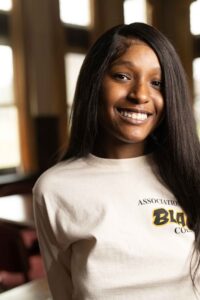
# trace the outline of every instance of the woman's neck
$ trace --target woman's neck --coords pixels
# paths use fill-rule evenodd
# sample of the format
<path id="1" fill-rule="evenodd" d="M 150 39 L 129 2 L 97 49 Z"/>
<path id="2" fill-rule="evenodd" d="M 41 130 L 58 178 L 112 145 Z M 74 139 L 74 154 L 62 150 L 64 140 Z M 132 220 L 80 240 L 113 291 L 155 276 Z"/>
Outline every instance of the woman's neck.
<path id="1" fill-rule="evenodd" d="M 102 142 L 98 141 L 95 145 L 93 152 L 94 155 L 104 158 L 119 159 L 127 158 L 131 158 L 141 156 L 145 154 L 145 147 L 144 143 L 134 143 L 136 144 L 131 143 L 131 144 L 123 142 L 116 141 L 115 144 L 112 140 L 112 142 L 107 142 L 102 140 Z"/>

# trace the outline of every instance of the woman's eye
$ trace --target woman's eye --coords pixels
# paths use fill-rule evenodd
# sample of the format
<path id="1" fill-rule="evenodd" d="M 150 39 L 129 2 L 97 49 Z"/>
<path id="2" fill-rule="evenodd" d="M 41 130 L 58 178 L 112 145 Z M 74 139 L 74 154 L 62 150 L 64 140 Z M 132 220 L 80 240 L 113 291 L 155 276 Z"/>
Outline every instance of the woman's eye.
<path id="1" fill-rule="evenodd" d="M 159 80 L 153 80 L 152 83 L 153 86 L 158 89 L 161 89 L 162 85 L 162 82 Z"/>
<path id="2" fill-rule="evenodd" d="M 125 81 L 130 80 L 130 76 L 127 75 L 122 73 L 117 73 L 113 75 L 114 78 L 121 81 Z"/>

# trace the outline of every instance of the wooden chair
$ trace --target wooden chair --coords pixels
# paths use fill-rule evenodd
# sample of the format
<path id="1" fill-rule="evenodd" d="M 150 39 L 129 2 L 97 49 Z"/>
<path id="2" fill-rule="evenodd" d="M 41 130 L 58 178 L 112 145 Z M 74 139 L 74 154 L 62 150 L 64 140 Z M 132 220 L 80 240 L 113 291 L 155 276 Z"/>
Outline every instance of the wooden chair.
<path id="1" fill-rule="evenodd" d="M 10 288 L 28 281 L 29 262 L 27 250 L 25 246 L 21 235 L 19 230 L 13 226 L 0 222 L 0 278 L 0 282 L 1 288 L 9 289 Z M 18 282 L 21 280 L 23 282 Z"/>

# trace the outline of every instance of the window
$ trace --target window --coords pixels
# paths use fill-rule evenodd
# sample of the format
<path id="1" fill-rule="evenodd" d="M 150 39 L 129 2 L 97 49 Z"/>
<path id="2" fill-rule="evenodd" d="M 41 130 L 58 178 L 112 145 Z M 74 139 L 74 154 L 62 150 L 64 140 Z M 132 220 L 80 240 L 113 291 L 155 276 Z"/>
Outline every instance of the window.
<path id="1" fill-rule="evenodd" d="M 194 92 L 194 111 L 197 124 L 197 128 L 200 138 L 200 57 L 198 57 L 193 60 L 193 72 Z M 190 29 L 192 34 L 195 35 L 199 35 L 200 33 L 200 26 L 199 22 L 200 10 L 200 0 L 197 0 L 190 4 Z"/>
<path id="2" fill-rule="evenodd" d="M 194 111 L 196 119 L 197 125 L 197 129 L 200 137 L 200 58 L 195 58 L 193 62 L 193 70 L 194 88 Z"/>
<path id="3" fill-rule="evenodd" d="M 194 1 L 190 6 L 190 27 L 191 33 L 195 35 L 200 34 L 200 25 L 199 21 L 200 11 L 200 0 L 196 0 L 198 1 Z"/>
<path id="4" fill-rule="evenodd" d="M 146 0 L 125 0 L 124 3 L 124 18 L 125 24 L 128 24 L 134 22 L 142 22 L 147 23 L 147 15 Z"/>
<path id="5" fill-rule="evenodd" d="M 90 0 L 72 0 L 74 1 L 68 0 L 59 0 L 60 8 L 60 17 L 62 21 L 63 22 L 69 24 L 77 25 L 86 27 L 90 25 L 91 21 L 90 8 Z"/>
<path id="6" fill-rule="evenodd" d="M 12 7 L 12 1 L 10 0 L 0 0 L 0 10 L 6 11 L 10 11 Z"/>
<path id="7" fill-rule="evenodd" d="M 0 146 L 0 169 L 4 169 L 16 167 L 20 165 L 19 137 L 18 122 L 18 117 L 17 108 L 14 102 L 13 83 L 13 70 L 12 51 L 11 47 L 4 45 L 0 45 Z"/>
<path id="8" fill-rule="evenodd" d="M 74 94 L 75 89 L 77 80 L 82 63 L 85 57 L 85 55 L 84 54 L 76 53 L 67 53 L 65 56 L 65 67 L 66 81 L 67 101 L 68 115 L 70 115 Z"/>

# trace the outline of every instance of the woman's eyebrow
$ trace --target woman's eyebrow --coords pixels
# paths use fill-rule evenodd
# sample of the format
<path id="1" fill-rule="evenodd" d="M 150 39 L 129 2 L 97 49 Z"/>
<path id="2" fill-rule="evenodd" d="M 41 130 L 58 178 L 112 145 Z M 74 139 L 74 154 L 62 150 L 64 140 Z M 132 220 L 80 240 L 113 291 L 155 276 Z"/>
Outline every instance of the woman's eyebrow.
<path id="1" fill-rule="evenodd" d="M 114 61 L 111 65 L 111 67 L 116 66 L 126 66 L 130 68 L 136 67 L 136 64 L 135 66 L 134 62 L 127 60 L 118 60 Z M 161 73 L 161 69 L 160 66 L 155 66 L 155 67 L 151 69 L 154 71 L 159 71 L 157 72 Z"/>

